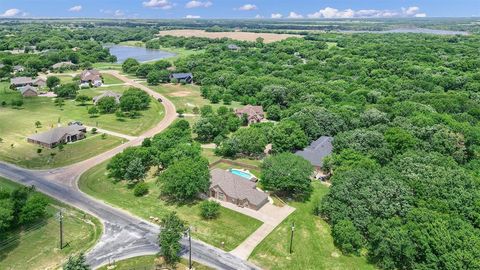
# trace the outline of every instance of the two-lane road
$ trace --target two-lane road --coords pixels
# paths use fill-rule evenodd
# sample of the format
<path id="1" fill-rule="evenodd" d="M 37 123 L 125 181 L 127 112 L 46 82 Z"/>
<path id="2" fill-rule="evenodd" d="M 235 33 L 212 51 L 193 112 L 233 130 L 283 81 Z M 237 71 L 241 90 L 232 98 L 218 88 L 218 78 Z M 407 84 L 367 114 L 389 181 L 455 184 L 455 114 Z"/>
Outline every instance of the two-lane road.
<path id="1" fill-rule="evenodd" d="M 143 220 L 123 210 L 115 208 L 87 195 L 80 191 L 77 185 L 79 178 L 85 171 L 123 151 L 126 147 L 140 145 L 144 137 L 150 137 L 166 129 L 176 118 L 176 111 L 173 103 L 158 93 L 143 85 L 139 84 L 115 71 L 103 71 L 120 79 L 126 83 L 144 90 L 156 99 L 160 97 L 165 108 L 165 115 L 158 125 L 139 137 L 111 150 L 81 162 L 62 168 L 38 171 L 21 168 L 4 162 L 0 162 L 0 175 L 24 185 L 33 185 L 41 192 L 93 215 L 100 219 L 104 226 L 104 231 L 100 240 L 96 245 L 87 255 L 87 260 L 92 267 L 96 268 L 109 262 L 141 255 L 154 254 L 158 252 L 157 237 L 159 230 L 158 226 Z M 193 259 L 208 266 L 218 269 L 259 269 L 253 265 L 228 253 L 197 240 L 192 240 L 192 255 Z M 183 252 L 184 254 L 188 251 L 184 248 Z"/>

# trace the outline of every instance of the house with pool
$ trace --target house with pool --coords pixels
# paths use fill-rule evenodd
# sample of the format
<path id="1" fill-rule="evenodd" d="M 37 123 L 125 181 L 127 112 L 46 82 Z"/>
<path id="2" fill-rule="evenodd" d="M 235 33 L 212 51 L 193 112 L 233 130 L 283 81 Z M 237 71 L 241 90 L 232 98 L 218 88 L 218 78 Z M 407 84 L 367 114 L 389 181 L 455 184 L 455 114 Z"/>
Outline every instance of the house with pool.
<path id="1" fill-rule="evenodd" d="M 222 201 L 234 204 L 240 207 L 251 208 L 249 209 L 258 210 L 267 203 L 269 202 L 267 194 L 256 187 L 256 178 L 247 171 L 237 170 L 225 170 L 216 168 L 216 169 L 211 170 L 211 184 L 209 190 L 209 197 Z"/>

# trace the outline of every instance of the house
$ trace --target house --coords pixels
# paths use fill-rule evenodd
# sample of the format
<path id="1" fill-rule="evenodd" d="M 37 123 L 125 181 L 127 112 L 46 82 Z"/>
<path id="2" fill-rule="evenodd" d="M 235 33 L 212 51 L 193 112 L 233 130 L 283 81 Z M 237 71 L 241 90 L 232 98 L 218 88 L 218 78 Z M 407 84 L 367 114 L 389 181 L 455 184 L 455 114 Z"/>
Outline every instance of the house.
<path id="1" fill-rule="evenodd" d="M 322 170 L 323 162 L 324 158 L 332 154 L 333 150 L 333 137 L 325 136 L 321 136 L 320 138 L 313 142 L 309 146 L 302 150 L 296 152 L 295 154 L 302 157 L 308 161 L 314 166 L 316 173 L 316 178 L 321 178 L 325 176 L 324 172 Z"/>
<path id="2" fill-rule="evenodd" d="M 99 100 L 105 97 L 111 97 L 115 98 L 116 103 L 118 104 L 120 103 L 120 99 L 122 96 L 121 94 L 110 91 L 106 91 L 101 94 L 102 95 L 96 96 L 93 99 L 94 104 L 96 105 Z"/>
<path id="3" fill-rule="evenodd" d="M 222 201 L 234 204 L 240 207 L 246 207 L 254 210 L 258 210 L 269 201 L 267 194 L 261 191 L 256 188 L 256 183 L 228 171 L 216 168 L 216 169 L 211 170 L 211 184 L 209 190 L 209 197 Z"/>
<path id="4" fill-rule="evenodd" d="M 21 72 L 22 72 L 26 69 L 22 66 L 20 65 L 16 65 L 12 67 L 14 68 L 13 69 L 14 73 Z"/>
<path id="5" fill-rule="evenodd" d="M 247 106 L 235 110 L 235 114 L 240 118 L 244 117 L 244 115 L 246 115 L 248 120 L 248 124 L 258 123 L 264 120 L 265 114 L 262 106 L 257 106 L 247 105 Z"/>
<path id="6" fill-rule="evenodd" d="M 27 85 L 40 87 L 44 87 L 46 86 L 46 82 L 43 78 L 39 78 L 33 79 L 30 77 L 13 77 L 10 82 L 12 86 L 17 87 L 15 88 L 22 87 L 27 86 Z"/>
<path id="7" fill-rule="evenodd" d="M 235 44 L 229 44 L 227 47 L 229 50 L 236 51 L 240 50 L 241 48 Z"/>
<path id="8" fill-rule="evenodd" d="M 25 85 L 27 86 L 19 87 L 18 89 L 24 98 L 25 97 L 31 97 L 38 96 L 38 92 L 37 88 L 30 85 Z"/>
<path id="9" fill-rule="evenodd" d="M 83 139 L 85 138 L 86 130 L 85 126 L 77 125 L 70 125 L 70 126 L 54 128 L 46 132 L 35 134 L 27 138 L 27 141 L 30 143 L 37 144 L 44 147 L 49 148 L 53 148 L 60 144 L 72 142 Z"/>
<path id="10" fill-rule="evenodd" d="M 90 84 L 96 87 L 98 87 L 102 85 L 103 83 L 102 78 L 100 72 L 96 70 L 90 69 L 91 70 L 86 70 L 81 73 L 80 75 L 80 79 L 81 85 L 90 85 Z"/>
<path id="11" fill-rule="evenodd" d="M 21 87 L 29 85 L 33 85 L 33 81 L 31 77 L 13 77 L 15 78 L 11 78 L 10 83 L 12 86 L 17 87 Z"/>
<path id="12" fill-rule="evenodd" d="M 193 74 L 191 73 L 174 73 L 170 75 L 170 80 L 175 79 L 179 82 L 192 83 L 193 81 Z"/>
<path id="13" fill-rule="evenodd" d="M 66 61 L 68 62 L 60 62 L 53 65 L 52 64 L 52 69 L 53 69 L 70 68 L 76 65 L 70 61 Z"/>

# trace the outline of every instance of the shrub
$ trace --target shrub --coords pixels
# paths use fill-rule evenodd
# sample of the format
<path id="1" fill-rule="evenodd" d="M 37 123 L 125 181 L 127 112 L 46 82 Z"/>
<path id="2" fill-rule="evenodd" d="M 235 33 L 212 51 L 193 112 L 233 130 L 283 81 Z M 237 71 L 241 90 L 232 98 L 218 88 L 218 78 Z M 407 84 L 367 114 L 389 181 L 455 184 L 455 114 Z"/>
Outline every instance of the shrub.
<path id="1" fill-rule="evenodd" d="M 97 128 L 92 128 L 91 132 L 92 134 L 96 134 L 97 132 Z"/>
<path id="2" fill-rule="evenodd" d="M 140 197 L 146 195 L 149 191 L 148 186 L 145 182 L 141 182 L 137 184 L 134 189 L 134 194 L 136 197 Z"/>
<path id="3" fill-rule="evenodd" d="M 215 219 L 219 216 L 220 212 L 220 205 L 218 202 L 212 201 L 203 201 L 200 205 L 201 212 L 200 213 L 201 217 L 205 219 Z"/>

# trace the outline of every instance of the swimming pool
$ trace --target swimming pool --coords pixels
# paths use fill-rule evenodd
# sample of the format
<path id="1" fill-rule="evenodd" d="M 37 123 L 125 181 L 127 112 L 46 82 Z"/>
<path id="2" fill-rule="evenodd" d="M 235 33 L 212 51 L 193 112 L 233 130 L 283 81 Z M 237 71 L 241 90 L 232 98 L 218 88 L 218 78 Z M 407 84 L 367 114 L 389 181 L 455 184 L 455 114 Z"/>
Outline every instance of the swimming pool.
<path id="1" fill-rule="evenodd" d="M 237 175 L 248 180 L 250 180 L 255 177 L 255 176 L 250 173 L 251 172 L 239 170 L 237 169 L 229 169 L 229 171 L 233 174 Z"/>

